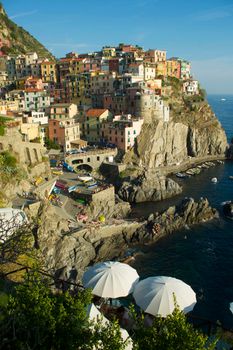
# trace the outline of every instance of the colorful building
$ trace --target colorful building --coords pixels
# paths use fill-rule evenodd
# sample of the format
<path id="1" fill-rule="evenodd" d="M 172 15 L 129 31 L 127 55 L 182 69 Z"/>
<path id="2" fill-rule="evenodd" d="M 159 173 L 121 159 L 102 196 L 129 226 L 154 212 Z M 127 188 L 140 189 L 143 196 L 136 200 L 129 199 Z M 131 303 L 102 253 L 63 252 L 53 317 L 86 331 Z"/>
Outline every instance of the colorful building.
<path id="1" fill-rule="evenodd" d="M 41 64 L 41 74 L 43 82 L 52 82 L 56 83 L 57 81 L 57 69 L 56 62 L 54 61 L 42 61 Z"/>
<path id="2" fill-rule="evenodd" d="M 91 108 L 84 113 L 82 120 L 82 126 L 81 130 L 82 136 L 85 139 L 89 142 L 98 142 L 102 139 L 101 132 L 101 126 L 104 121 L 109 120 L 110 120 L 112 115 L 111 114 L 108 109 L 103 109 Z"/>
<path id="3" fill-rule="evenodd" d="M 163 62 L 166 61 L 166 51 L 164 50 L 158 50 L 151 49 L 145 52 L 144 60 L 147 62 L 155 63 L 159 62 Z"/>
<path id="4" fill-rule="evenodd" d="M 167 72 L 167 76 L 170 77 L 174 77 L 178 79 L 182 78 L 181 77 L 181 68 L 180 61 L 179 61 L 175 59 L 168 59 L 166 63 Z"/>
<path id="5" fill-rule="evenodd" d="M 77 114 L 77 106 L 76 104 L 68 103 L 60 103 L 58 104 L 54 104 L 50 106 L 49 113 L 49 118 L 52 119 L 58 120 L 69 119 L 74 118 Z"/>
<path id="6" fill-rule="evenodd" d="M 73 118 L 68 118 L 66 119 L 58 120 L 54 119 L 50 119 L 49 122 L 49 139 L 60 145 L 62 150 L 65 152 L 69 151 L 72 148 L 71 145 L 72 142 L 75 142 L 80 139 L 79 123 L 76 123 L 75 119 Z"/>
<path id="7" fill-rule="evenodd" d="M 24 94 L 25 107 L 24 108 L 25 111 L 45 111 L 46 108 L 50 106 L 51 99 L 50 98 L 49 94 L 45 91 L 41 89 L 27 88 L 29 89 L 25 89 Z"/>
<path id="8" fill-rule="evenodd" d="M 104 122 L 102 125 L 102 138 L 106 140 L 107 142 L 115 144 L 117 148 L 125 152 L 134 146 L 137 136 L 140 134 L 143 122 L 143 119 L 134 118 L 130 115 L 120 115 L 115 116 L 112 122 Z"/>

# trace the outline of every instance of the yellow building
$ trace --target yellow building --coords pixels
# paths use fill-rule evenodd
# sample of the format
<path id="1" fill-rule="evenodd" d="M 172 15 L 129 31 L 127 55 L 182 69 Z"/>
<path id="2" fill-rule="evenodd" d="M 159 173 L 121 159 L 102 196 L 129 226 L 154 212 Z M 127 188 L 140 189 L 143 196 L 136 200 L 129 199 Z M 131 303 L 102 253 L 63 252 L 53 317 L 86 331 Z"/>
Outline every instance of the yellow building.
<path id="1" fill-rule="evenodd" d="M 17 101 L 10 101 L 0 100 L 0 115 L 7 115 L 9 111 L 10 112 L 18 112 L 19 110 L 19 101 L 15 100 Z"/>
<path id="2" fill-rule="evenodd" d="M 57 82 L 57 75 L 56 62 L 52 61 L 43 61 L 41 64 L 41 69 L 42 81 L 45 82 Z"/>
<path id="3" fill-rule="evenodd" d="M 167 60 L 167 76 L 171 77 L 175 77 L 179 79 L 180 79 L 180 62 L 178 60 L 174 60 L 170 59 L 172 60 Z"/>
<path id="4" fill-rule="evenodd" d="M 157 78 L 159 76 L 167 76 L 166 61 L 160 61 L 162 62 L 157 62 L 156 67 L 156 74 Z"/>
<path id="5" fill-rule="evenodd" d="M 116 55 L 116 51 L 115 47 L 103 47 L 102 51 L 103 57 L 107 58 L 111 57 L 115 57 Z"/>

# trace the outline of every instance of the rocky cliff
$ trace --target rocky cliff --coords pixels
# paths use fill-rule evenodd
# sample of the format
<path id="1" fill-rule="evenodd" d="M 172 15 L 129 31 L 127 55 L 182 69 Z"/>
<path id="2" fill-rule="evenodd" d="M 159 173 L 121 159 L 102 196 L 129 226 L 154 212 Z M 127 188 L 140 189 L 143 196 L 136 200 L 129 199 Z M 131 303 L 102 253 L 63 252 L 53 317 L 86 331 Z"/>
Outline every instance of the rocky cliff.
<path id="1" fill-rule="evenodd" d="M 142 130 L 133 149 L 126 154 L 125 161 L 128 164 L 133 164 L 148 169 L 152 169 L 166 166 L 170 166 L 181 163 L 191 158 L 195 158 L 206 157 L 216 155 L 224 155 L 227 147 L 227 141 L 225 133 L 219 122 L 207 102 L 208 101 L 201 101 L 195 102 L 195 98 L 185 98 L 182 94 L 175 98 L 171 98 L 169 102 L 170 108 L 170 122 L 164 122 L 155 118 L 149 123 L 145 120 Z"/>
<path id="2" fill-rule="evenodd" d="M 148 201 L 157 201 L 172 197 L 173 196 L 182 192 L 182 188 L 173 180 L 164 176 L 159 175 L 159 174 L 152 171 L 148 171 L 138 177 L 131 180 L 126 180 L 123 182 L 118 194 L 123 200 L 132 203 L 136 203 Z"/>
<path id="3" fill-rule="evenodd" d="M 201 199 L 197 202 L 190 198 L 183 201 L 178 207 L 171 207 L 161 214 L 155 213 L 151 214 L 148 220 L 143 222 L 123 220 L 114 220 L 110 221 L 105 225 L 88 225 L 84 228 L 77 231 L 69 232 L 68 222 L 65 220 L 58 220 L 55 212 L 55 208 L 49 203 L 42 205 L 37 217 L 41 223 L 38 228 L 37 235 L 39 246 L 45 261 L 45 265 L 59 277 L 71 280 L 78 281 L 82 275 L 87 266 L 99 261 L 108 260 L 115 258 L 122 257 L 127 248 L 132 246 L 133 244 L 154 242 L 161 237 L 185 226 L 210 220 L 217 216 L 216 210 L 211 208 L 206 199 Z"/>
<path id="4" fill-rule="evenodd" d="M 11 20 L 8 17 L 1 3 L 0 4 L 0 38 L 2 38 L 3 44 L 1 51 L 6 54 L 23 54 L 27 52 L 34 52 L 34 51 L 38 53 L 39 57 L 45 57 L 49 58 L 53 57 L 52 55 L 41 43 L 25 30 L 21 27 L 20 27 Z"/>

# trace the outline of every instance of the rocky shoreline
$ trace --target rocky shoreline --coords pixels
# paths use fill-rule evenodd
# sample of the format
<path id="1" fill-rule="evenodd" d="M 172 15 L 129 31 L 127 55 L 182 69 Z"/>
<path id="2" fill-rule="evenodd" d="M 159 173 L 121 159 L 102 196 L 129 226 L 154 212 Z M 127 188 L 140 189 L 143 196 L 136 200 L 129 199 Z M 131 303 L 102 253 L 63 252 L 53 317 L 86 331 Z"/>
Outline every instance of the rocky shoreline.
<path id="1" fill-rule="evenodd" d="M 45 265 L 59 277 L 77 282 L 81 279 L 83 273 L 86 267 L 99 261 L 123 258 L 126 250 L 138 244 L 152 243 L 164 236 L 184 227 L 208 221 L 218 217 L 217 211 L 210 206 L 208 200 L 201 198 L 197 203 L 191 198 L 186 198 L 180 205 L 169 208 L 162 213 L 154 213 L 150 215 L 148 219 L 144 221 L 131 220 L 121 219 L 123 220 L 112 219 L 103 225 L 88 225 L 84 228 L 80 230 L 69 231 L 67 222 L 64 220 L 57 222 L 51 220 L 54 214 L 54 209 L 51 205 L 45 204 L 40 208 L 40 219 L 42 223 L 38 228 L 37 234 L 39 247 L 44 258 Z"/>

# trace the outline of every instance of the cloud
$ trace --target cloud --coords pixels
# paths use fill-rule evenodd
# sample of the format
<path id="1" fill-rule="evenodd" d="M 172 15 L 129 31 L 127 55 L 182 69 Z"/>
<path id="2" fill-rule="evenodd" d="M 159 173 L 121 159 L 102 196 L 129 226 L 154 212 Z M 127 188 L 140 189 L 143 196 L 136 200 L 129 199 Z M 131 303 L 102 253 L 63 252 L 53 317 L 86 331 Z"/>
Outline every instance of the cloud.
<path id="1" fill-rule="evenodd" d="M 24 12 L 13 15 L 8 18 L 13 19 L 21 17 L 29 16 L 34 14 L 38 12 L 37 10 L 31 10 L 33 11 Z"/>
<path id="2" fill-rule="evenodd" d="M 212 9 L 208 11 L 202 13 L 194 17 L 196 18 L 193 18 L 197 21 L 203 21 L 203 22 L 207 21 L 211 21 L 224 18 L 231 17 L 233 13 L 233 7 L 231 6 L 227 6 L 225 7 Z"/>

